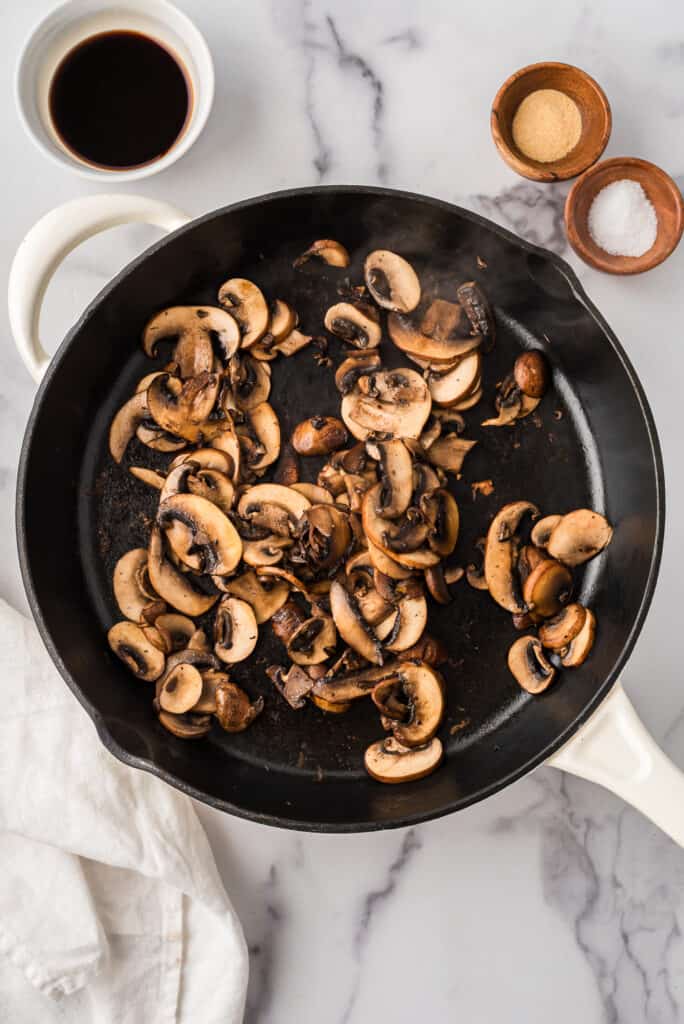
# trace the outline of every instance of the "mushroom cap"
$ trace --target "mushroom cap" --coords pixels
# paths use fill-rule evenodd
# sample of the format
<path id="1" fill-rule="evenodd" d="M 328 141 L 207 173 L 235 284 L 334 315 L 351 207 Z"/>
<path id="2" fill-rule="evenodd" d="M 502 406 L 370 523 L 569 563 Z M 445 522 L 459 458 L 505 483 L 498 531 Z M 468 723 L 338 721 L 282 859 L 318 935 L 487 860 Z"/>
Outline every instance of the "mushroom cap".
<path id="1" fill-rule="evenodd" d="M 556 676 L 556 669 L 546 659 L 540 640 L 534 636 L 526 635 L 518 638 L 511 647 L 508 654 L 508 667 L 520 686 L 529 693 L 538 694 L 547 688 Z"/>
<path id="2" fill-rule="evenodd" d="M 541 399 L 547 390 L 550 376 L 548 364 L 544 355 L 539 350 L 531 350 L 520 354 L 515 361 L 513 372 L 515 382 L 522 393 L 534 399 Z"/>
<path id="3" fill-rule="evenodd" d="M 243 661 L 253 653 L 258 639 L 258 627 L 252 606 L 245 600 L 230 596 L 222 599 L 217 608 L 214 625 L 215 637 L 214 653 L 224 663 L 231 664 Z"/>
<path id="4" fill-rule="evenodd" d="M 239 325 L 241 334 L 241 348 L 247 349 L 258 341 L 265 333 L 268 328 L 270 316 L 267 304 L 262 292 L 257 285 L 247 279 L 239 278 L 231 278 L 221 285 L 218 295 L 218 300 L 221 306 L 228 309 Z"/>
<path id="5" fill-rule="evenodd" d="M 523 584 L 523 598 L 529 610 L 544 618 L 555 615 L 568 600 L 572 591 L 573 579 L 569 569 L 560 563 L 552 559 L 543 559 L 532 570 Z"/>
<path id="6" fill-rule="evenodd" d="M 349 302 L 339 302 L 330 307 L 325 314 L 324 322 L 326 329 L 346 342 L 362 350 L 377 348 L 381 341 L 382 331 L 377 312 L 374 307 L 367 304 L 353 304 Z"/>
<path id="7" fill-rule="evenodd" d="M 500 606 L 512 613 L 521 614 L 528 610 L 521 595 L 516 573 L 518 542 L 516 534 L 522 519 L 528 513 L 535 517 L 538 513 L 537 507 L 529 501 L 517 501 L 503 506 L 492 520 L 486 539 L 484 561 L 484 576 L 491 595 Z"/>
<path id="8" fill-rule="evenodd" d="M 153 681 L 160 677 L 164 670 L 166 661 L 164 653 L 148 639 L 140 626 L 128 621 L 115 623 L 108 632 L 108 643 L 113 652 L 124 662 L 134 675 L 145 681 Z"/>
<path id="9" fill-rule="evenodd" d="M 337 417 L 327 416 L 314 416 L 299 423 L 295 428 L 292 435 L 292 445 L 297 453 L 304 456 L 313 456 L 326 455 L 346 444 L 348 440 L 348 435 L 345 426 Z"/>
<path id="10" fill-rule="evenodd" d="M 613 529 L 604 516 L 589 509 L 577 509 L 563 516 L 560 522 L 554 527 L 546 544 L 549 555 L 569 566 L 580 565 L 592 558 L 607 546 L 612 539 Z"/>
<path id="11" fill-rule="evenodd" d="M 263 697 L 259 697 L 255 702 L 251 703 L 248 696 L 242 689 L 232 682 L 223 682 L 216 687 L 216 716 L 221 726 L 226 732 L 235 733 L 244 731 L 262 711 L 264 706 Z"/>
<path id="12" fill-rule="evenodd" d="M 422 747 L 407 747 L 397 741 L 395 737 L 391 736 L 375 742 L 367 748 L 364 758 L 365 767 L 370 776 L 380 782 L 389 784 L 416 781 L 432 773 L 443 759 L 443 747 L 441 742 L 436 736 Z"/>
<path id="13" fill-rule="evenodd" d="M 371 295 L 377 304 L 387 309 L 405 313 L 411 312 L 419 304 L 421 295 L 420 282 L 412 266 L 402 257 L 391 251 L 378 249 L 370 253 L 366 258 L 364 265 L 365 282 Z"/>

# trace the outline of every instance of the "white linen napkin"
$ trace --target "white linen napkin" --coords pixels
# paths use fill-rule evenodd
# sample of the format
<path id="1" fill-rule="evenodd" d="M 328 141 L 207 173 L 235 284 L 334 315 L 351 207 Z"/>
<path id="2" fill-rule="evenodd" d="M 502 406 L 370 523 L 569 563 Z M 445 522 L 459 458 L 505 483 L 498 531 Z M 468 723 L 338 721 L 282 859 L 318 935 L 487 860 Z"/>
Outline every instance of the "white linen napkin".
<path id="1" fill-rule="evenodd" d="M 247 952 L 240 924 L 225 893 L 207 840 L 189 799 L 150 774 L 122 765 L 103 747 L 90 720 L 58 675 L 33 624 L 0 600 L 0 675 L 4 697 L 0 731 L 0 1020 L 20 1024 L 63 1022 L 70 1024 L 239 1024 L 243 1016 L 248 969 Z"/>

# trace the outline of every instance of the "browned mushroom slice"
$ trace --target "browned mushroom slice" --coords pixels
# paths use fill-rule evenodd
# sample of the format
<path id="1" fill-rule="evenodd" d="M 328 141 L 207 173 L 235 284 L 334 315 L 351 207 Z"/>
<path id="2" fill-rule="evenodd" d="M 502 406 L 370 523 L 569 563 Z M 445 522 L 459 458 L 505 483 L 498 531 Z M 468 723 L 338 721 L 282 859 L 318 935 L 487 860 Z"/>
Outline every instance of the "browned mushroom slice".
<path id="1" fill-rule="evenodd" d="M 340 302 L 332 306 L 327 310 L 324 321 L 325 327 L 333 334 L 360 349 L 370 349 L 377 348 L 381 340 L 382 332 L 377 311 L 374 307 L 364 303 L 354 304 L 347 302 Z"/>
<path id="2" fill-rule="evenodd" d="M 480 335 L 483 340 L 483 346 L 486 351 L 490 351 L 495 343 L 496 333 L 496 326 L 494 314 L 490 303 L 483 291 L 477 283 L 471 281 L 460 285 L 455 293 L 470 322 L 473 334 Z"/>
<path id="3" fill-rule="evenodd" d="M 381 307 L 403 313 L 409 313 L 419 305 L 421 294 L 420 282 L 412 266 L 403 258 L 397 254 L 387 250 L 375 250 L 367 256 L 364 265 L 364 274 L 367 287 L 373 298 Z"/>
<path id="4" fill-rule="evenodd" d="M 420 746 L 428 742 L 435 734 L 442 720 L 445 708 L 444 685 L 441 675 L 433 668 L 423 663 L 407 663 L 398 666 L 401 685 L 408 709 L 408 716 L 405 720 L 393 722 L 392 729 L 396 740 L 407 747 Z"/>
<path id="5" fill-rule="evenodd" d="M 230 682 L 229 676 L 224 672 L 209 668 L 201 671 L 202 685 L 202 691 L 199 699 L 193 709 L 193 713 L 214 714 L 216 711 L 216 692 L 219 685 Z"/>
<path id="6" fill-rule="evenodd" d="M 441 742 L 436 736 L 422 747 L 407 747 L 400 743 L 392 736 L 379 740 L 367 748 L 364 758 L 364 765 L 369 775 L 377 781 L 388 784 L 404 783 L 419 780 L 430 774 L 437 768 L 443 757 L 443 747 Z"/>
<path id="7" fill-rule="evenodd" d="M 488 419 L 482 422 L 482 427 L 494 427 L 511 426 L 520 417 L 522 409 L 522 399 L 523 397 L 517 388 L 513 388 L 506 393 L 498 396 L 496 400 L 497 416 Z"/>
<path id="8" fill-rule="evenodd" d="M 146 420 L 149 415 L 147 396 L 147 392 L 137 393 L 124 404 L 115 416 L 111 424 L 109 434 L 109 450 L 115 462 L 120 463 L 127 447 L 141 424 Z"/>
<path id="9" fill-rule="evenodd" d="M 447 372 L 451 372 L 457 359 L 467 356 L 471 358 L 479 354 L 473 349 L 474 339 L 464 334 L 446 336 L 427 336 L 416 324 L 413 319 L 400 313 L 390 313 L 387 319 L 387 328 L 391 339 L 398 348 L 414 358 L 421 360 L 421 365 L 426 364 L 429 369 L 435 369 L 442 365 Z"/>
<path id="10" fill-rule="evenodd" d="M 261 338 L 268 328 L 270 316 L 266 301 L 261 291 L 256 284 L 248 280 L 240 278 L 231 278 L 222 284 L 219 290 L 218 299 L 221 306 L 228 309 L 240 327 L 241 336 L 241 347 L 247 349 Z"/>
<path id="11" fill-rule="evenodd" d="M 181 739 L 200 739 L 207 735 L 211 726 L 211 717 L 207 714 L 196 714 L 192 712 L 181 715 L 174 714 L 161 710 L 158 716 L 160 724 L 169 732 Z"/>
<path id="12" fill-rule="evenodd" d="M 400 601 L 397 609 L 398 621 L 390 641 L 385 643 L 386 649 L 395 652 L 402 651 L 414 646 L 420 639 L 427 623 L 427 605 L 424 596 L 407 596 Z"/>
<path id="13" fill-rule="evenodd" d="M 523 585 L 523 598 L 529 610 L 544 618 L 555 615 L 559 612 L 562 606 L 568 602 L 572 591 L 573 580 L 569 569 L 553 559 L 543 559 L 530 573 Z"/>
<path id="14" fill-rule="evenodd" d="M 181 663 L 165 675 L 157 700 L 162 710 L 175 714 L 182 714 L 193 709 L 201 697 L 203 686 L 201 674 L 197 668 L 187 663 Z"/>
<path id="15" fill-rule="evenodd" d="M 216 505 L 225 515 L 231 511 L 235 497 L 235 488 L 227 476 L 219 470 L 201 469 L 195 473 L 191 473 L 187 479 L 187 487 L 190 493 L 202 497 Z"/>
<path id="16" fill-rule="evenodd" d="M 248 519 L 260 510 L 263 506 L 272 505 L 284 510 L 293 522 L 299 520 L 306 510 L 311 507 L 310 501 L 302 494 L 292 488 L 276 484 L 258 484 L 247 489 L 238 502 L 238 514 L 243 518 Z"/>
<path id="17" fill-rule="evenodd" d="M 187 493 L 187 488 L 188 480 L 197 467 L 194 463 L 188 460 L 179 464 L 170 470 L 166 477 L 159 496 L 160 503 L 173 496 L 180 493 Z"/>
<path id="18" fill-rule="evenodd" d="M 229 359 L 240 345 L 240 334 L 237 322 L 227 311 L 214 306 L 176 306 L 164 310 L 149 321 L 143 333 L 143 349 L 150 358 L 155 356 L 158 342 L 167 339 L 178 338 L 174 357 L 180 376 L 184 378 L 211 371 L 213 364 L 212 334 L 216 337 L 224 358 Z"/>
<path id="19" fill-rule="evenodd" d="M 307 697 L 313 688 L 315 681 L 300 665 L 291 665 L 286 673 L 281 666 L 271 666 L 265 671 L 279 692 L 293 709 L 297 710 L 305 706 Z"/>
<path id="20" fill-rule="evenodd" d="M 276 637 L 286 646 L 296 631 L 306 620 L 307 616 L 302 610 L 299 604 L 293 599 L 289 598 L 286 602 L 273 616 L 271 620 L 271 627 Z"/>
<path id="21" fill-rule="evenodd" d="M 396 720 L 407 720 L 410 714 L 410 710 L 406 696 L 403 690 L 401 678 L 398 674 L 378 682 L 371 692 L 372 701 L 380 711 L 382 715 L 394 722 Z"/>
<path id="22" fill-rule="evenodd" d="M 262 712 L 264 705 L 263 697 L 259 697 L 255 702 L 250 702 L 249 698 L 243 690 L 231 681 L 217 685 L 215 697 L 216 701 L 216 717 L 220 725 L 226 732 L 235 733 L 244 731 L 255 719 Z"/>
<path id="23" fill-rule="evenodd" d="M 323 678 L 315 682 L 313 692 L 330 703 L 344 703 L 367 697 L 379 681 L 390 678 L 399 679 L 399 661 L 394 661 L 383 666 L 366 666 L 360 670 L 339 674 L 335 672 L 330 672 Z"/>
<path id="24" fill-rule="evenodd" d="M 183 462 L 191 461 L 195 463 L 198 468 L 217 471 L 231 478 L 233 470 L 232 461 L 226 453 L 215 448 L 200 448 L 189 452 L 185 452 L 177 456 L 171 463 L 169 469 L 174 469 Z"/>
<path id="25" fill-rule="evenodd" d="M 209 435 L 213 432 L 207 423 L 218 395 L 219 381 L 217 374 L 203 373 L 184 382 L 175 377 L 163 374 L 154 380 L 147 391 L 147 400 L 150 413 L 154 420 L 164 431 L 193 442 L 201 441 L 204 435 Z"/>
<path id="26" fill-rule="evenodd" d="M 154 681 L 162 675 L 165 667 L 165 654 L 146 637 L 141 627 L 131 622 L 118 622 L 108 631 L 108 640 L 110 648 L 127 666 L 134 675 L 145 681 Z"/>
<path id="27" fill-rule="evenodd" d="M 431 494 L 430 501 L 436 503 L 436 515 L 432 529 L 428 536 L 429 547 L 442 558 L 446 557 L 453 552 L 458 538 L 460 523 L 459 509 L 454 497 L 446 490 L 441 488 Z"/>
<path id="28" fill-rule="evenodd" d="M 382 652 L 377 638 L 372 629 L 364 619 L 355 600 L 340 582 L 334 580 L 330 589 L 330 607 L 336 628 L 343 640 L 371 663 L 381 665 L 383 660 Z"/>
<path id="29" fill-rule="evenodd" d="M 336 646 L 337 635 L 334 623 L 330 616 L 318 615 L 308 619 L 297 628 L 291 637 L 287 646 L 288 655 L 293 663 L 301 665 L 316 665 L 326 661 Z"/>
<path id="30" fill-rule="evenodd" d="M 395 580 L 404 580 L 411 576 L 411 570 L 402 566 L 392 557 L 380 548 L 375 545 L 369 539 L 368 544 L 368 550 L 371 561 L 376 569 Z"/>
<path id="31" fill-rule="evenodd" d="M 245 414 L 245 423 L 249 429 L 249 434 L 255 438 L 259 448 L 258 454 L 253 458 L 247 460 L 248 464 L 252 470 L 261 470 L 272 464 L 277 460 L 280 453 L 281 436 L 278 418 L 269 402 L 263 402 Z M 238 426 L 238 436 L 242 429 Z"/>
<path id="32" fill-rule="evenodd" d="M 148 563 L 148 554 L 145 548 L 137 548 L 128 552 L 119 559 L 114 569 L 113 578 L 114 595 L 122 614 L 127 618 L 136 623 L 141 620 L 146 609 L 159 602 L 159 596 L 154 590 L 150 582 L 147 569 Z"/>
<path id="33" fill-rule="evenodd" d="M 335 375 L 335 383 L 338 390 L 344 395 L 351 392 L 360 378 L 371 373 L 379 367 L 381 362 L 379 354 L 375 351 L 357 352 L 352 356 L 348 356 L 337 369 Z"/>
<path id="34" fill-rule="evenodd" d="M 396 612 L 391 603 L 381 596 L 374 586 L 365 584 L 354 585 L 352 591 L 358 607 L 363 617 L 374 629 L 378 639 L 382 640 L 391 632 L 394 622 Z M 380 628 L 382 623 L 392 615 L 392 621 L 387 624 L 387 634 Z"/>
<path id="35" fill-rule="evenodd" d="M 252 410 L 261 403 L 268 400 L 271 389 L 271 370 L 267 363 L 256 361 L 250 354 L 238 352 L 231 359 L 229 365 L 229 379 L 237 408 L 244 411 Z"/>
<path id="36" fill-rule="evenodd" d="M 513 372 L 515 383 L 523 394 L 534 399 L 541 399 L 547 390 L 549 381 L 549 371 L 548 364 L 543 354 L 537 350 L 525 352 L 518 356 L 515 362 Z"/>
<path id="37" fill-rule="evenodd" d="M 481 378 L 481 354 L 476 351 L 466 356 L 449 372 L 441 375 L 429 374 L 428 381 L 431 396 L 434 402 L 442 406 L 449 407 L 457 404 L 473 392 L 479 385 Z"/>
<path id="38" fill-rule="evenodd" d="M 147 485 L 159 490 L 163 487 L 166 478 L 160 473 L 154 470 L 149 469 L 145 467 L 139 467 L 130 467 L 129 471 L 134 477 Z"/>
<path id="39" fill-rule="evenodd" d="M 275 299 L 271 305 L 270 312 L 270 320 L 268 330 L 268 334 L 275 344 L 283 340 L 296 328 L 298 321 L 298 317 L 296 311 L 286 302 L 280 299 Z"/>
<path id="40" fill-rule="evenodd" d="M 254 612 L 256 621 L 259 625 L 269 620 L 285 603 L 289 599 L 290 587 L 283 580 L 264 577 L 260 578 L 252 568 L 241 575 L 221 582 L 215 581 L 224 591 L 249 602 Z"/>
<path id="41" fill-rule="evenodd" d="M 309 565 L 317 572 L 333 570 L 342 559 L 349 547 L 352 538 L 348 512 L 328 504 L 312 505 L 303 513 L 298 534 L 304 555 Z"/>
<path id="42" fill-rule="evenodd" d="M 424 662 L 432 667 L 437 667 L 449 660 L 449 652 L 442 642 L 424 632 L 419 641 L 411 647 L 397 654 L 398 662 L 409 661 L 419 661 Z"/>
<path id="43" fill-rule="evenodd" d="M 273 346 L 273 350 L 281 354 L 286 358 L 295 354 L 310 344 L 312 340 L 312 336 L 305 334 L 298 329 L 294 329 L 281 341 Z"/>
<path id="44" fill-rule="evenodd" d="M 309 695 L 312 703 L 321 710 L 327 713 L 340 714 L 347 712 L 352 705 L 348 702 L 344 702 L 336 703 L 330 702 L 316 694 L 314 693 Z"/>
<path id="45" fill-rule="evenodd" d="M 553 529 L 546 545 L 548 554 L 569 566 L 580 565 L 592 558 L 605 548 L 611 541 L 613 529 L 604 516 L 589 509 L 578 509 L 563 516 L 560 522 Z"/>
<path id="46" fill-rule="evenodd" d="M 458 350 L 452 354 L 459 357 L 479 345 L 480 339 L 477 335 L 467 337 L 470 327 L 461 305 L 440 299 L 436 299 L 430 304 L 423 317 L 420 327 L 420 334 L 440 342 L 463 342 L 463 350 L 459 344 Z M 467 345 L 471 346 L 470 350 Z"/>
<path id="47" fill-rule="evenodd" d="M 472 408 L 480 402 L 483 396 L 483 389 L 480 384 L 473 392 L 462 400 L 450 407 L 452 411 L 457 411 L 461 412 L 466 411 Z"/>
<path id="48" fill-rule="evenodd" d="M 165 556 L 161 530 L 155 526 L 151 532 L 148 556 L 148 570 L 150 581 L 155 591 L 169 604 L 180 612 L 190 616 L 200 616 L 210 609 L 218 598 L 215 594 L 207 594 L 197 591 L 189 582 L 186 577 L 173 566 Z"/>
<path id="49" fill-rule="evenodd" d="M 488 585 L 484 575 L 484 554 L 486 543 L 486 538 L 481 538 L 475 543 L 479 554 L 479 561 L 468 565 L 466 569 L 466 579 L 469 585 L 475 589 L 484 591 L 488 591 Z"/>
<path id="50" fill-rule="evenodd" d="M 586 613 L 584 622 L 581 629 L 570 642 L 566 650 L 561 653 L 561 664 L 567 668 L 577 667 L 584 663 L 592 649 L 594 643 L 596 627 L 596 619 L 593 613 L 589 609 L 585 609 Z"/>
<path id="51" fill-rule="evenodd" d="M 187 650 L 206 652 L 210 649 L 209 641 L 204 630 L 200 629 L 196 629 L 188 642 Z"/>
<path id="52" fill-rule="evenodd" d="M 437 565 L 425 569 L 425 578 L 426 584 L 431 595 L 439 604 L 445 605 L 450 603 L 452 599 L 448 586 L 445 579 L 444 572 L 441 565 Z"/>
<path id="53" fill-rule="evenodd" d="M 292 264 L 296 269 L 313 258 L 330 266 L 344 268 L 349 266 L 350 258 L 347 249 L 340 243 L 331 239 L 322 239 L 314 241 Z"/>
<path id="54" fill-rule="evenodd" d="M 175 652 L 184 649 L 188 644 L 196 631 L 193 620 L 181 614 L 163 612 L 154 618 L 154 625 L 164 638 L 169 652 Z"/>
<path id="55" fill-rule="evenodd" d="M 346 444 L 348 440 L 348 435 L 343 423 L 336 417 L 316 415 L 299 423 L 292 434 L 292 444 L 296 452 L 304 456 L 315 456 L 326 455 Z"/>
<path id="56" fill-rule="evenodd" d="M 217 608 L 214 624 L 214 635 L 215 639 L 214 652 L 221 661 L 228 664 L 236 663 L 244 660 L 251 655 L 255 648 L 258 638 L 258 627 L 252 606 L 245 600 L 234 597 L 227 597 L 222 599 Z"/>
<path id="57" fill-rule="evenodd" d="M 291 485 L 291 488 L 304 496 L 312 504 L 333 504 L 333 496 L 327 488 L 314 484 L 303 482 L 298 482 Z"/>
<path id="58" fill-rule="evenodd" d="M 371 543 L 401 565 L 410 568 L 423 568 L 437 563 L 440 559 L 437 554 L 422 546 L 427 541 L 432 525 L 421 515 L 411 519 L 404 517 L 398 521 L 388 520 L 378 514 L 377 509 L 379 501 L 381 484 L 377 484 L 364 495 L 362 510 L 362 520 L 365 533 Z"/>
<path id="59" fill-rule="evenodd" d="M 533 527 L 531 533 L 531 540 L 534 545 L 541 548 L 545 548 L 547 544 L 552 532 L 561 521 L 562 515 L 549 515 L 538 520 Z"/>
<path id="60" fill-rule="evenodd" d="M 485 547 L 484 572 L 486 583 L 492 597 L 500 606 L 512 613 L 522 614 L 528 610 L 520 592 L 516 571 L 519 543 L 516 535 L 521 521 L 526 514 L 538 515 L 538 508 L 528 501 L 518 501 L 506 505 L 496 514 L 489 528 Z"/>
<path id="61" fill-rule="evenodd" d="M 286 549 L 292 546 L 292 540 L 287 537 L 270 534 L 261 540 L 243 541 L 243 560 L 245 564 L 254 567 L 274 565 L 282 562 Z"/>
<path id="62" fill-rule="evenodd" d="M 158 511 L 158 523 L 167 533 L 171 546 L 179 558 L 191 568 L 203 572 L 222 576 L 231 573 L 239 563 L 242 555 L 242 542 L 233 524 L 216 505 L 206 499 L 193 494 L 177 494 L 162 502 Z M 179 534 L 171 535 L 169 528 L 175 524 L 179 524 L 187 529 L 179 544 Z M 188 541 L 187 548 L 183 543 L 183 538 Z"/>
<path id="63" fill-rule="evenodd" d="M 212 437 L 211 445 L 228 459 L 230 467 L 228 473 L 233 483 L 237 485 L 240 480 L 242 465 L 242 459 L 240 441 L 231 418 L 226 420 L 223 431 Z"/>
<path id="64" fill-rule="evenodd" d="M 538 694 L 547 688 L 555 677 L 556 673 L 554 666 L 549 663 L 544 654 L 541 642 L 535 636 L 522 636 L 515 641 L 508 652 L 508 667 L 520 686 L 529 693 Z"/>
<path id="65" fill-rule="evenodd" d="M 427 385 L 420 375 L 411 369 L 403 368 L 392 371 L 377 371 L 367 377 L 362 377 L 353 391 L 342 398 L 341 415 L 347 427 L 357 440 L 366 441 L 370 434 L 381 435 L 387 438 L 418 438 L 430 414 L 431 400 Z"/>
<path id="66" fill-rule="evenodd" d="M 380 464 L 381 482 L 377 510 L 379 514 L 388 519 L 394 519 L 404 514 L 410 503 L 413 491 L 413 462 L 410 452 L 401 440 L 395 439 L 389 441 L 367 442 L 367 452 Z"/>
<path id="67" fill-rule="evenodd" d="M 141 379 L 135 389 L 135 393 L 145 392 L 154 379 L 163 372 L 173 372 L 171 371 L 166 371 L 158 370 L 145 375 Z"/>
<path id="68" fill-rule="evenodd" d="M 544 622 L 540 627 L 538 633 L 540 641 L 545 648 L 555 651 L 560 651 L 568 647 L 582 629 L 585 622 L 587 611 L 581 604 L 573 603 L 563 608 L 558 614 Z"/>

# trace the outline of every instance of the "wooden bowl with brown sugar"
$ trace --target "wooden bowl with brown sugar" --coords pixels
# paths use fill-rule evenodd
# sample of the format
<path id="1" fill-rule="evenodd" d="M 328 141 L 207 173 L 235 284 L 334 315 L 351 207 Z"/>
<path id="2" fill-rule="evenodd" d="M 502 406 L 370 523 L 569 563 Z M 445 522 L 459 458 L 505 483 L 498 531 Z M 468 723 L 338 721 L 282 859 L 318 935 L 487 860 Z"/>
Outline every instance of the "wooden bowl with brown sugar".
<path id="1" fill-rule="evenodd" d="M 612 124 L 610 105 L 604 92 L 593 78 L 581 69 L 571 65 L 555 62 L 541 62 L 520 69 L 505 81 L 496 95 L 491 112 L 491 129 L 495 144 L 506 163 L 521 176 L 534 180 L 548 182 L 563 180 L 578 176 L 599 159 L 609 140 Z M 580 116 L 579 138 L 570 151 L 556 159 L 542 161 L 527 155 L 516 143 L 514 136 L 514 120 L 522 102 L 540 90 L 553 90 L 563 94 L 575 104 Z"/>
<path id="2" fill-rule="evenodd" d="M 638 158 L 617 157 L 596 164 L 574 183 L 567 197 L 565 208 L 565 222 L 568 239 L 574 250 L 588 265 L 605 272 L 620 275 L 638 274 L 651 269 L 664 261 L 674 250 L 680 241 L 684 227 L 684 203 L 680 190 L 670 176 L 656 165 Z M 654 244 L 640 256 L 613 255 L 600 248 L 591 235 L 588 225 L 590 207 L 597 195 L 608 185 L 626 179 L 638 182 L 653 206 L 657 217 L 657 234 Z"/>

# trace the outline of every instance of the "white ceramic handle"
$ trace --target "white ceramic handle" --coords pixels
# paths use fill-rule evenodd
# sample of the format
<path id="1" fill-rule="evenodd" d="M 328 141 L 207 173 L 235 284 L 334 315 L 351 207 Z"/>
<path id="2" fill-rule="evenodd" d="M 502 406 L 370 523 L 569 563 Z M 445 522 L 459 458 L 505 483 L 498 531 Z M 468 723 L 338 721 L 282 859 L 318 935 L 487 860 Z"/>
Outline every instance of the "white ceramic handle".
<path id="1" fill-rule="evenodd" d="M 40 343 L 39 332 L 40 311 L 46 289 L 58 265 L 78 245 L 99 232 L 126 223 L 143 222 L 171 232 L 191 219 L 179 209 L 165 202 L 128 194 L 92 195 L 73 200 L 53 209 L 33 226 L 20 244 L 11 267 L 8 289 L 8 301 L 11 330 L 20 355 L 34 379 L 39 382 L 51 360 Z"/>
<path id="2" fill-rule="evenodd" d="M 680 845 L 684 847 L 684 775 L 657 745 L 642 723 L 619 682 L 593 715 L 567 744 L 546 763 L 603 786 L 616 794 L 640 811 Z"/>

